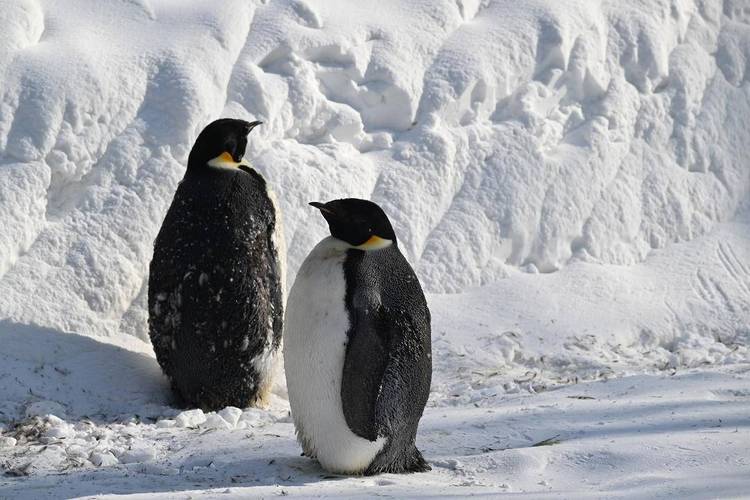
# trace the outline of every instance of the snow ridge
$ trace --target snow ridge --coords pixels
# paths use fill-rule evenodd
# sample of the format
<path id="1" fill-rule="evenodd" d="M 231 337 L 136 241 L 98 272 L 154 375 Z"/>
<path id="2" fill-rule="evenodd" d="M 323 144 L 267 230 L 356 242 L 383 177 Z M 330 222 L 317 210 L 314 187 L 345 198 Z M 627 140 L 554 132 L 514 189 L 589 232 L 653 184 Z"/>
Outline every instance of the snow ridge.
<path id="1" fill-rule="evenodd" d="M 394 221 L 402 246 L 429 292 L 456 292 L 494 282 L 519 270 L 553 272 L 575 261 L 633 264 L 671 243 L 692 240 L 733 217 L 747 197 L 750 175 L 743 149 L 750 140 L 750 28 L 740 2 L 652 2 L 635 8 L 604 2 L 571 1 L 564 7 L 546 2 L 392 2 L 383 11 L 360 7 L 343 10 L 325 2 L 287 1 L 264 3 L 228 2 L 219 9 L 203 4 L 180 10 L 166 2 L 103 2 L 89 17 L 73 16 L 56 4 L 29 0 L 3 10 L 10 27 L 4 34 L 0 139 L 0 208 L 7 228 L 0 237 L 1 316 L 89 334 L 114 335 L 121 331 L 144 338 L 144 286 L 153 238 L 183 170 L 187 152 L 201 125 L 220 115 L 259 119 L 266 123 L 251 135 L 250 155 L 279 194 L 289 249 L 290 281 L 304 256 L 326 230 L 305 202 L 344 196 L 369 197 L 382 205 Z M 101 31 L 83 30 L 79 23 L 95 20 Z"/>
<path id="2" fill-rule="evenodd" d="M 0 0 L 0 327 L 0 498 L 107 496 L 241 498 L 278 495 L 355 497 L 476 494 L 493 497 L 506 492 L 557 498 L 739 497 L 747 493 L 750 389 L 750 261 L 750 12 L 746 0 L 527 0 L 384 0 L 377 4 L 320 0 L 245 0 L 176 2 L 165 0 Z M 384 207 L 396 227 L 399 243 L 425 285 L 433 320 L 433 386 L 417 440 L 433 472 L 416 475 L 333 478 L 298 451 L 282 376 L 266 409 L 178 410 L 147 340 L 146 283 L 152 243 L 184 169 L 190 145 L 203 125 L 220 115 L 264 121 L 250 136 L 248 159 L 269 179 L 283 213 L 290 285 L 303 259 L 328 231 L 324 221 L 306 202 L 353 196 L 373 199 Z"/>

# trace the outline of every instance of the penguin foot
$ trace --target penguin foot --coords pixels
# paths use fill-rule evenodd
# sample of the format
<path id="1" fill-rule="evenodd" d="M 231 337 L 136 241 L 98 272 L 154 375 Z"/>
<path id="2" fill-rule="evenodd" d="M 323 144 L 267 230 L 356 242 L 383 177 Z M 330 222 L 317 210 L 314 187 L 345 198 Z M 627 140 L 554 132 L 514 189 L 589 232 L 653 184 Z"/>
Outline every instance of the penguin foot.
<path id="1" fill-rule="evenodd" d="M 403 455 L 388 463 L 381 462 L 376 458 L 364 472 L 364 475 L 374 475 L 384 473 L 409 473 L 426 472 L 431 470 L 431 466 L 427 463 L 419 450 L 415 447 L 411 453 L 407 455 Z"/>
<path id="2" fill-rule="evenodd" d="M 406 472 L 426 472 L 431 470 L 431 466 L 427 463 L 420 451 L 415 448 L 414 453 L 407 467 Z"/>

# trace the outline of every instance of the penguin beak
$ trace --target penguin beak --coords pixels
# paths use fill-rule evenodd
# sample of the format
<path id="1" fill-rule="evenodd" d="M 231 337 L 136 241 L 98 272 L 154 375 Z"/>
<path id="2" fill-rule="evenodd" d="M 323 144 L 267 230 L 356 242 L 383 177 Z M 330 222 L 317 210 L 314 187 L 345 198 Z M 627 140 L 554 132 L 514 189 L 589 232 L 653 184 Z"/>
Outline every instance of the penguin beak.
<path id="1" fill-rule="evenodd" d="M 326 214 L 331 215 L 335 215 L 335 213 L 323 203 L 317 202 L 309 202 L 309 206 L 310 205 L 320 210 L 324 215 Z"/>
<path id="2" fill-rule="evenodd" d="M 246 131 L 245 133 L 246 135 L 250 133 L 253 129 L 259 125 L 263 124 L 263 122 L 259 121 L 255 121 L 248 123 L 246 127 Z"/>

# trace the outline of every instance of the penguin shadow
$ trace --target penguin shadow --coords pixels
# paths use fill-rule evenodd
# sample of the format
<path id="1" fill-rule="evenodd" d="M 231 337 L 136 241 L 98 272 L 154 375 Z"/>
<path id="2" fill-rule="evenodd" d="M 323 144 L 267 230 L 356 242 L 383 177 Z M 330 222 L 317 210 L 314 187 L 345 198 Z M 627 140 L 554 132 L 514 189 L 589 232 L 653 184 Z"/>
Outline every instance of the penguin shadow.
<path id="1" fill-rule="evenodd" d="M 33 414 L 35 402 L 40 410 L 55 414 L 61 418 L 70 420 L 87 419 L 100 424 L 114 423 L 135 416 L 143 418 L 157 418 L 166 407 L 175 403 L 169 384 L 154 358 L 142 353 L 135 352 L 85 336 L 44 327 L 13 322 L 0 319 L 0 399 L 5 405 L 0 411 L 11 409 L 19 415 Z"/>
<path id="2" fill-rule="evenodd" d="M 302 486 L 315 484 L 323 482 L 336 482 L 363 476 L 351 476 L 331 474 L 323 469 L 317 461 L 301 456 L 295 451 L 287 454 L 286 450 L 266 457 L 253 456 L 245 458 L 239 458 L 243 454 L 235 454 L 231 459 L 211 461 L 208 468 L 200 468 L 201 464 L 205 465 L 206 460 L 196 457 L 199 467 L 195 466 L 192 459 L 173 465 L 178 466 L 184 480 L 208 484 L 211 488 L 234 487 L 250 488 L 264 486 Z M 271 443 L 267 443 L 267 450 L 284 448 L 287 440 L 279 437 L 280 441 L 278 447 Z"/>
<path id="3" fill-rule="evenodd" d="M 147 354 L 135 352 L 84 336 L 55 329 L 0 320 L 0 421 L 9 422 L 24 415 L 34 405 L 43 413 L 51 413 L 71 423 L 85 419 L 100 425 L 126 422 L 136 416 L 145 421 L 154 420 L 166 411 L 174 412 L 176 403 L 168 381 L 161 371 L 155 359 Z M 345 480 L 347 476 L 335 476 L 324 471 L 316 461 L 300 455 L 297 443 L 285 436 L 265 435 L 261 448 L 251 451 L 257 444 L 254 439 L 240 439 L 227 449 L 226 457 L 209 447 L 198 448 L 187 457 L 150 463 L 136 463 L 93 469 L 68 469 L 64 472 L 32 474 L 24 477 L 5 477 L 6 485 L 30 491 L 68 491 L 77 496 L 155 492 L 174 492 L 199 488 L 299 486 L 327 481 Z M 133 474 L 138 474 L 138 481 L 126 479 Z M 0 498 L 4 497 L 0 483 Z"/>

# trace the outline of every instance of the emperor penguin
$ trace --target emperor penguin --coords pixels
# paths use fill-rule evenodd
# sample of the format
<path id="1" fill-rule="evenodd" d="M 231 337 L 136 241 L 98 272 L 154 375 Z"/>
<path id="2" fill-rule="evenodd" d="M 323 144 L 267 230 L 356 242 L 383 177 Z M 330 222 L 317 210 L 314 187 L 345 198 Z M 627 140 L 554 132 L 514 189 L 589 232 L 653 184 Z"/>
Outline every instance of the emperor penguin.
<path id="1" fill-rule="evenodd" d="M 351 198 L 310 204 L 319 209 L 329 226 L 331 235 L 318 243 L 302 264 L 288 298 L 285 320 L 284 359 L 289 401 L 297 436 L 305 455 L 316 458 L 327 471 L 344 474 L 364 474 L 418 472 L 431 470 L 415 444 L 417 428 L 430 392 L 431 374 L 431 317 L 420 283 L 411 266 L 399 250 L 392 225 L 383 210 L 374 202 Z"/>
<path id="2" fill-rule="evenodd" d="M 155 241 L 148 286 L 149 334 L 158 361 L 178 398 L 186 405 L 211 411 L 230 406 L 265 406 L 271 388 L 275 362 L 282 338 L 284 274 L 280 214 L 265 179 L 244 160 L 248 134 L 261 123 L 225 118 L 210 123 L 198 136 L 189 155 L 187 168 Z"/>

